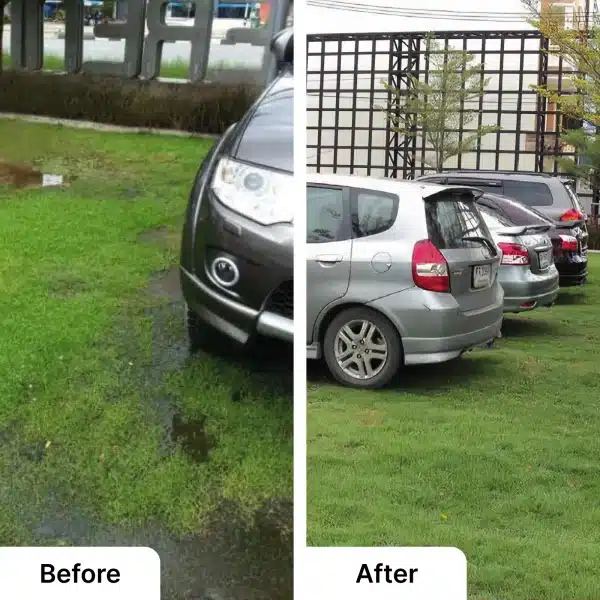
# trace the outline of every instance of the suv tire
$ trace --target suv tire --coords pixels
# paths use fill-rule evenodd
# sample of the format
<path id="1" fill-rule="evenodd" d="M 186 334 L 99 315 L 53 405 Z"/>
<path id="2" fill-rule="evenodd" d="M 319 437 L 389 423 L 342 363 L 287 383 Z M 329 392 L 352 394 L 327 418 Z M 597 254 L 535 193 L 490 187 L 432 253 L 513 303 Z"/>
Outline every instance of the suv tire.
<path id="1" fill-rule="evenodd" d="M 327 328 L 324 338 L 323 349 L 324 358 L 331 373 L 337 381 L 347 386 L 364 389 L 373 389 L 380 388 L 390 383 L 402 365 L 402 345 L 400 336 L 395 326 L 381 313 L 366 307 L 355 307 L 343 311 L 334 318 Z M 354 357 L 346 369 L 340 364 L 341 360 L 336 354 L 336 350 L 343 356 Z M 374 372 L 371 377 L 360 378 L 361 366 L 364 373 L 370 365 Z M 365 359 L 365 355 L 373 351 L 377 352 L 377 359 Z M 358 334 L 362 329 L 370 339 L 361 339 Z M 385 350 L 375 350 L 374 346 L 379 346 Z M 349 341 L 357 342 L 351 347 Z M 355 372 L 354 376 L 347 371 Z M 379 359 L 380 354 L 384 359 Z"/>
<path id="2" fill-rule="evenodd" d="M 187 330 L 189 342 L 189 348 L 191 355 L 201 351 L 228 356 L 240 350 L 241 346 L 238 345 L 232 340 L 203 320 L 192 310 L 186 304 L 186 309 L 185 322 Z"/>

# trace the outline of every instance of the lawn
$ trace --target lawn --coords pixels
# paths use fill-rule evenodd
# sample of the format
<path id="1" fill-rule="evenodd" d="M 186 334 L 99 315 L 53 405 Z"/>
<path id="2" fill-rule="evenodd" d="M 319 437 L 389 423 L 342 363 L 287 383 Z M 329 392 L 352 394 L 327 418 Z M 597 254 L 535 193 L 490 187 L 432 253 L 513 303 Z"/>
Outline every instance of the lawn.
<path id="1" fill-rule="evenodd" d="M 320 365 L 309 368 L 308 415 L 308 545 L 385 546 L 424 545 L 457 546 L 466 553 L 469 563 L 469 600 L 600 599 L 600 583 L 597 572 L 600 549 L 600 255 L 592 255 L 590 283 L 583 288 L 562 291 L 555 307 L 504 319 L 503 338 L 494 350 L 475 352 L 462 359 L 443 365 L 409 369 L 392 388 L 374 393 L 343 389 L 331 384 Z"/>
<path id="2" fill-rule="evenodd" d="M 188 356 L 177 270 L 180 226 L 193 176 L 212 142 L 141 134 L 111 134 L 0 120 L 0 476 L 0 545 L 53 544 L 149 544 L 160 552 L 165 574 L 163 599 L 186 597 L 190 590 L 200 598 L 208 587 L 227 588 L 230 598 L 288 599 L 291 595 L 292 391 L 290 362 L 283 359 L 269 372 L 258 371 L 258 365 L 234 357 Z M 16 188 L 7 162 L 66 177 L 66 187 L 37 187 L 38 175 L 18 176 L 15 182 L 33 185 Z"/>

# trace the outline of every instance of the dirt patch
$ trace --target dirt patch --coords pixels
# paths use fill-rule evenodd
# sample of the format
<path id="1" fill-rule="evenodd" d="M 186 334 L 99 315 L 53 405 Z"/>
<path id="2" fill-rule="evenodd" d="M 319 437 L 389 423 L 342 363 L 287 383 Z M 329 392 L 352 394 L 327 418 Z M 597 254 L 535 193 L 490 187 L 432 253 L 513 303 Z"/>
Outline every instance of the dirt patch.
<path id="1" fill-rule="evenodd" d="M 178 252 L 181 244 L 181 238 L 180 231 L 173 231 L 166 227 L 158 227 L 143 231 L 138 236 L 138 241 L 141 243 L 158 245 L 163 248 L 169 249 Z"/>
<path id="2" fill-rule="evenodd" d="M 86 282 L 75 277 L 65 276 L 60 276 L 50 283 L 49 288 L 49 295 L 57 298 L 68 299 L 74 297 L 79 294 L 85 292 L 88 288 Z"/>
<path id="3" fill-rule="evenodd" d="M 156 297 L 168 298 L 174 301 L 180 301 L 183 299 L 181 289 L 179 270 L 176 266 L 165 271 L 161 271 L 153 275 L 149 284 L 148 289 L 149 294 Z"/>
<path id="4" fill-rule="evenodd" d="M 43 174 L 39 171 L 28 166 L 10 163 L 0 160 L 0 185 L 9 185 L 20 189 L 25 188 L 30 188 L 41 187 L 43 179 Z"/>
<path id="5" fill-rule="evenodd" d="M 138 241 L 142 243 L 164 243 L 169 233 L 169 229 L 166 227 L 156 227 L 141 232 L 138 236 Z"/>

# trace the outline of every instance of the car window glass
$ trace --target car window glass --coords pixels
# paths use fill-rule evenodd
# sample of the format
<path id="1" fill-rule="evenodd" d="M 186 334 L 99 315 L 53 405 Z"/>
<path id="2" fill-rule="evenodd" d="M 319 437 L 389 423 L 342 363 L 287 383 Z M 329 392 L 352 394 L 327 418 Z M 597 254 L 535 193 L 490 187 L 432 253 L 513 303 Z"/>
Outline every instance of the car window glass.
<path id="1" fill-rule="evenodd" d="M 430 201 L 426 201 L 425 206 L 429 237 L 434 245 L 440 249 L 449 249 L 481 247 L 482 242 L 472 238 L 477 238 L 492 241 L 490 232 L 470 195 L 466 196 L 450 195 L 446 197 Z"/>
<path id="2" fill-rule="evenodd" d="M 504 216 L 498 211 L 494 210 L 487 206 L 479 204 L 479 209 L 483 217 L 486 224 L 490 230 L 498 229 L 506 227 L 511 227 L 515 224 L 512 223 Z"/>
<path id="3" fill-rule="evenodd" d="M 308 186 L 307 191 L 307 243 L 322 243 L 339 241 L 345 238 L 343 225 L 344 221 L 343 216 L 343 190 L 338 188 L 332 188 L 312 186 Z"/>
<path id="4" fill-rule="evenodd" d="M 357 190 L 355 197 L 355 204 L 352 217 L 352 227 L 354 237 L 359 238 L 375 235 L 383 232 L 389 229 L 395 222 L 398 210 L 398 196 L 391 194 L 384 194 L 380 192 L 363 190 Z"/>
<path id="5" fill-rule="evenodd" d="M 536 210 L 514 201 L 503 198 L 497 201 L 502 204 L 501 205 L 502 210 L 514 225 L 518 226 L 529 225 L 545 225 L 552 224 L 552 222 Z"/>
<path id="6" fill-rule="evenodd" d="M 522 203 L 529 206 L 552 206 L 553 202 L 553 198 L 549 187 L 544 183 L 532 182 L 514 181 L 506 180 L 504 183 L 504 195 L 510 198 L 517 200 Z"/>

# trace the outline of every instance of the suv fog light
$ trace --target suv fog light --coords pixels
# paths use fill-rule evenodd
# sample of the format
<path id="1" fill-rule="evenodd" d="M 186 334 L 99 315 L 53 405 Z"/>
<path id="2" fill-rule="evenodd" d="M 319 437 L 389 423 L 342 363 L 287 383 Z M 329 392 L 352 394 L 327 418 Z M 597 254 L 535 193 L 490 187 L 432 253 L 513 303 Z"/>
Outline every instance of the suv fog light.
<path id="1" fill-rule="evenodd" d="M 226 288 L 230 288 L 234 286 L 238 283 L 240 276 L 239 271 L 235 263 L 231 259 L 224 257 L 218 257 L 211 263 L 211 274 L 216 281 L 222 286 Z"/>

